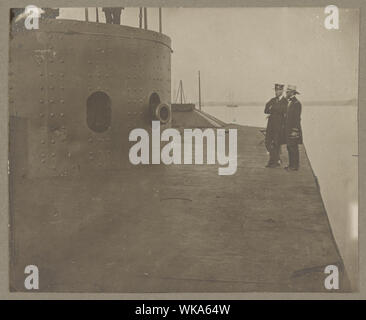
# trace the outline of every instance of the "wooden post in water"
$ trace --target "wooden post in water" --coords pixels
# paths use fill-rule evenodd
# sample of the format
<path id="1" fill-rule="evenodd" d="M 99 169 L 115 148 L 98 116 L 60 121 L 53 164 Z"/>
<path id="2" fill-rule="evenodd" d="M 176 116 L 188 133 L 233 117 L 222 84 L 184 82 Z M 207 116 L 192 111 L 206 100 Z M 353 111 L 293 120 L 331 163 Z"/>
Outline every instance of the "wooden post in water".
<path id="1" fill-rule="evenodd" d="M 99 15 L 98 6 L 96 9 L 96 22 L 99 22 Z"/>
<path id="2" fill-rule="evenodd" d="M 159 32 L 162 33 L 162 8 L 159 8 Z"/>
<path id="3" fill-rule="evenodd" d="M 144 7 L 144 29 L 147 29 L 148 28 L 147 23 L 147 9 L 148 8 Z"/>
<path id="4" fill-rule="evenodd" d="M 198 71 L 198 77 L 199 93 L 199 109 L 201 112 L 201 88 L 200 75 L 200 71 Z"/>
<path id="5" fill-rule="evenodd" d="M 88 22 L 89 20 L 88 12 L 88 8 L 85 8 L 85 21 Z"/>

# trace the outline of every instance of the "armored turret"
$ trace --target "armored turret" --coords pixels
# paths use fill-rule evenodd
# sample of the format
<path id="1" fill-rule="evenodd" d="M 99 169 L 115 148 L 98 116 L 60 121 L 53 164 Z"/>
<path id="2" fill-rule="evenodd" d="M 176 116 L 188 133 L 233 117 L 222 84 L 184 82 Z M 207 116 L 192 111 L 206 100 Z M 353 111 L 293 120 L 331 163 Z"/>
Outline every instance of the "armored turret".
<path id="1" fill-rule="evenodd" d="M 163 128 L 171 125 L 170 93 L 171 79 L 171 41 L 169 37 L 161 33 L 134 27 L 79 21 L 48 19 L 42 19 L 37 30 L 13 27 L 10 44 L 10 54 L 11 58 L 9 70 L 10 128 L 13 132 L 11 151 L 13 155 L 22 152 L 23 157 L 13 157 L 11 169 L 16 168 L 15 174 L 38 176 L 46 175 L 55 176 L 75 175 L 92 170 L 115 170 L 128 165 L 128 132 L 134 128 L 150 128 L 152 120 L 160 120 Z M 28 148 L 24 150 L 24 140 L 28 141 Z"/>

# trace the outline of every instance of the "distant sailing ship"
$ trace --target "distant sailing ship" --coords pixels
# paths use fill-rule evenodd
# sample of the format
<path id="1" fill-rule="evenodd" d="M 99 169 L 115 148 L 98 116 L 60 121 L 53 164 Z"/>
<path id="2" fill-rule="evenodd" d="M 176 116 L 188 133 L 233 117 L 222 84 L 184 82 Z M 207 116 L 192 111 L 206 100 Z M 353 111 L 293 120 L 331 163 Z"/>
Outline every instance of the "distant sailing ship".
<path id="1" fill-rule="evenodd" d="M 238 105 L 233 103 L 230 103 L 226 105 L 227 107 L 234 108 L 238 107 Z M 233 94 L 231 93 L 230 92 L 229 101 L 233 101 Z"/>

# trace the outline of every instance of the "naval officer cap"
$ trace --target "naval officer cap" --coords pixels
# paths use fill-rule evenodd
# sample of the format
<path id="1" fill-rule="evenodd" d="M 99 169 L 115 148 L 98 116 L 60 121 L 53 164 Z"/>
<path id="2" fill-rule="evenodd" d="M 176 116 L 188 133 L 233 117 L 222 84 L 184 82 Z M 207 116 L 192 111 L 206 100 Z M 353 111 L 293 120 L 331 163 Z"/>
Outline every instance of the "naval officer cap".
<path id="1" fill-rule="evenodd" d="M 286 91 L 290 91 L 294 93 L 295 94 L 300 94 L 297 90 L 297 89 L 295 85 L 287 85 L 287 87 Z"/>
<path id="2" fill-rule="evenodd" d="M 274 89 L 277 90 L 283 90 L 284 86 L 285 85 L 281 84 L 276 83 Z"/>

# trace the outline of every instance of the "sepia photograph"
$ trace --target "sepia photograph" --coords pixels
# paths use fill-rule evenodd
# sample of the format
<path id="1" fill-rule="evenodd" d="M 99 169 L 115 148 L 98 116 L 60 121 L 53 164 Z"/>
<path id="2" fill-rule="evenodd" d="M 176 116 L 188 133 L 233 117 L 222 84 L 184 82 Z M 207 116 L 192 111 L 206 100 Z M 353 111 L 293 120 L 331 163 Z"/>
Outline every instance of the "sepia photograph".
<path id="1" fill-rule="evenodd" d="M 358 102 L 360 9 L 332 5 L 315 7 L 229 7 L 215 8 L 132 7 L 44 8 L 31 6 L 9 9 L 8 103 L 9 149 L 8 164 L 9 190 L 9 292 L 76 293 L 210 293 L 272 292 L 337 293 L 359 292 L 358 217 Z"/>

